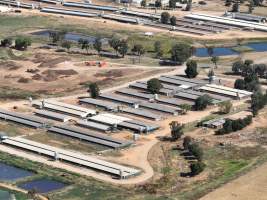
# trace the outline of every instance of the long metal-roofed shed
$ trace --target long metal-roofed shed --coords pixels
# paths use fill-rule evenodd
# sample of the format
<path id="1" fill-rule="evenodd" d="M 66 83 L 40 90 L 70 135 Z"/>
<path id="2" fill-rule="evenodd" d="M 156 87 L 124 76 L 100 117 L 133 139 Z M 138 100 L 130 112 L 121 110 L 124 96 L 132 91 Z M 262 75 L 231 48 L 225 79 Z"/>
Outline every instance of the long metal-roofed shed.
<path id="1" fill-rule="evenodd" d="M 164 104 L 165 104 L 173 106 L 178 106 L 178 107 L 184 104 L 185 104 L 193 106 L 194 104 L 194 102 L 193 101 L 180 99 L 174 98 L 168 98 L 162 99 L 164 98 L 159 98 L 158 100 L 157 98 L 157 102 Z"/>
<path id="2" fill-rule="evenodd" d="M 162 76 L 158 79 L 161 81 L 169 84 L 177 85 L 185 89 L 192 88 L 196 87 L 198 84 L 189 82 L 182 80 L 176 78 L 176 76 Z"/>
<path id="3" fill-rule="evenodd" d="M 253 94 L 250 92 L 242 90 L 238 90 L 231 88 L 217 85 L 217 86 L 213 84 L 207 84 L 207 85 L 200 87 L 199 90 L 222 95 L 230 97 L 236 99 L 241 99 L 250 97 Z"/>
<path id="4" fill-rule="evenodd" d="M 113 111 L 111 110 L 117 110 L 120 105 L 112 102 L 108 102 L 100 99 L 86 98 L 81 99 L 79 101 L 80 103 L 89 104 L 93 105 L 97 107 L 101 107 L 107 110 Z"/>
<path id="5" fill-rule="evenodd" d="M 73 118 L 67 115 L 62 114 L 49 111 L 45 110 L 36 110 L 35 113 L 36 115 L 50 119 L 58 121 L 66 122 L 72 120 Z"/>
<path id="6" fill-rule="evenodd" d="M 248 21 L 252 21 L 261 23 L 265 23 L 267 21 L 267 17 L 263 16 L 254 15 L 250 14 L 240 13 L 226 13 L 226 16 L 230 17 L 229 16 L 235 19 L 245 20 Z"/>
<path id="7" fill-rule="evenodd" d="M 267 32 L 267 26 L 264 25 L 260 23 L 252 22 L 236 19 L 229 18 L 225 17 L 221 17 L 212 15 L 201 14 L 197 14 L 193 13 L 195 14 L 190 14 L 185 16 L 186 18 L 202 20 L 203 21 L 209 21 L 218 23 L 223 24 L 231 25 L 236 27 L 253 29 L 255 30 Z"/>
<path id="8" fill-rule="evenodd" d="M 111 148 L 121 148 L 126 147 L 132 144 L 132 142 L 124 140 L 115 139 L 111 137 L 104 134 L 99 133 L 76 127 L 64 125 L 58 125 L 50 128 L 49 131 L 55 133 L 60 134 L 71 137 L 80 139 L 88 142 L 97 144 L 105 146 Z"/>
<path id="9" fill-rule="evenodd" d="M 110 93 L 104 93 L 102 94 L 98 97 L 105 99 L 113 101 L 122 103 L 130 105 L 133 105 L 139 102 L 138 100 L 129 98 L 123 96 Z"/>
<path id="10" fill-rule="evenodd" d="M 92 121 L 80 120 L 75 123 L 79 126 L 86 128 L 93 129 L 99 131 L 108 132 L 112 131 L 113 127 L 112 129 L 112 126 L 109 126 L 102 123 L 97 123 Z"/>
<path id="11" fill-rule="evenodd" d="M 118 9 L 120 8 L 109 6 L 105 6 L 92 4 L 86 3 L 70 2 L 63 2 L 63 6 L 76 7 L 83 8 L 92 9 L 106 11 L 112 11 L 112 12 L 120 10 Z"/>
<path id="12" fill-rule="evenodd" d="M 48 100 L 44 100 L 40 102 L 40 101 L 33 102 L 33 106 L 34 106 L 38 107 L 42 109 L 51 110 L 57 112 L 63 113 L 69 115 L 78 117 L 85 118 L 96 114 L 96 111 L 91 109 L 84 108 L 82 107 L 56 101 Z"/>
<path id="13" fill-rule="evenodd" d="M 210 128 L 222 128 L 224 123 L 225 123 L 225 119 L 214 119 L 212 120 L 206 121 L 202 123 L 202 126 Z"/>
<path id="14" fill-rule="evenodd" d="M 161 115 L 154 113 L 151 112 L 143 109 L 139 109 L 138 107 L 138 109 L 127 107 L 129 108 L 120 108 L 120 111 L 123 113 L 131 114 L 134 115 L 145 118 L 152 120 L 157 121 L 161 120 L 163 117 Z"/>
<path id="15" fill-rule="evenodd" d="M 200 85 L 204 85 L 208 83 L 208 81 L 201 80 L 195 79 L 191 79 L 182 77 L 182 76 L 175 75 L 173 76 L 167 76 L 172 78 L 174 79 L 186 82 L 195 84 Z"/>
<path id="16" fill-rule="evenodd" d="M 91 121 L 94 121 L 100 123 L 106 124 L 112 126 L 116 126 L 120 123 L 125 121 L 129 121 L 132 119 L 124 117 L 108 113 L 102 113 L 97 115 L 96 115 L 89 118 L 87 118 Z"/>
<path id="17" fill-rule="evenodd" d="M 156 96 L 152 94 L 139 92 L 139 91 L 128 88 L 123 88 L 118 90 L 115 92 L 130 96 L 139 98 L 149 100 L 153 100 L 155 97 Z"/>
<path id="18" fill-rule="evenodd" d="M 42 12 L 56 14 L 69 15 L 83 17 L 98 17 L 99 14 L 94 12 L 88 12 L 76 10 L 63 9 L 55 7 L 45 7 L 41 8 L 40 12 Z"/>
<path id="19" fill-rule="evenodd" d="M 161 112 L 170 114 L 174 115 L 178 115 L 178 113 L 182 111 L 181 108 L 177 107 L 173 107 L 164 105 L 157 103 L 143 102 L 139 104 L 140 107 L 149 109 Z"/>
<path id="20" fill-rule="evenodd" d="M 130 87 L 144 90 L 147 90 L 147 84 L 143 82 L 135 82 L 137 83 L 133 83 L 128 86 Z M 162 88 L 161 90 L 160 88 L 159 94 L 163 94 L 164 95 L 169 96 L 173 94 L 173 90 L 172 89 Z"/>
<path id="21" fill-rule="evenodd" d="M 121 14 L 134 16 L 146 18 L 152 19 L 156 19 L 156 20 L 160 19 L 161 16 L 158 14 L 147 13 L 143 12 L 139 12 L 131 10 L 121 10 L 120 12 Z"/>
<path id="22" fill-rule="evenodd" d="M 19 137 L 15 138 L 7 138 L 2 140 L 2 143 L 8 145 L 29 151 L 53 158 L 56 160 L 64 161 L 70 163 L 76 164 L 82 166 L 95 170 L 113 175 L 113 176 L 117 176 L 121 178 L 128 178 L 137 175 L 141 173 L 141 171 L 133 168 L 109 162 L 90 156 L 79 153 L 69 151 L 39 143 Z"/>
<path id="23" fill-rule="evenodd" d="M 103 113 L 98 115 L 90 117 L 89 120 L 94 122 L 101 123 L 114 127 L 132 130 L 132 131 L 141 133 L 145 133 L 153 131 L 157 129 L 157 126 L 145 123 L 125 117 L 108 113 Z"/>
<path id="24" fill-rule="evenodd" d="M 4 120 L 10 121 L 21 124 L 35 128 L 45 128 L 50 126 L 51 124 L 51 122 L 35 116 L 32 116 L 15 112 L 13 112 L 5 110 L 0 109 L 0 118 Z"/>

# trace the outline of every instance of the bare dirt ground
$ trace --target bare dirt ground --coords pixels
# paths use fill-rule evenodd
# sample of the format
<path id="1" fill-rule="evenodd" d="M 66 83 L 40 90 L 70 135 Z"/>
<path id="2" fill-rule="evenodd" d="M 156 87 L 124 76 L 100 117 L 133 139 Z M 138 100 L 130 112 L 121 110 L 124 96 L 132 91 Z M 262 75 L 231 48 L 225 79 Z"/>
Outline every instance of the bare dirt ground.
<path id="1" fill-rule="evenodd" d="M 199 200 L 215 200 L 213 199 L 220 200 L 249 200 L 253 199 L 258 200 L 266 200 L 267 194 L 267 175 L 266 171 L 267 167 L 267 164 L 263 164 L 254 170 L 245 175 L 240 177 L 237 179 L 223 186 L 208 194 Z"/>
<path id="2" fill-rule="evenodd" d="M 149 67 L 140 65 L 138 66 L 123 64 L 111 63 L 107 62 L 107 66 L 102 68 L 95 66 L 86 66 L 84 62 L 80 61 L 74 56 L 63 53 L 60 54 L 50 50 L 43 50 L 33 46 L 30 50 L 32 55 L 23 60 L 16 60 L 2 61 L 0 64 L 0 87 L 8 87 L 21 89 L 42 94 L 79 93 L 86 90 L 86 89 L 83 85 L 90 82 L 97 82 L 100 87 L 105 86 L 112 86 L 123 83 L 127 81 L 136 79 L 156 74 L 173 70 L 173 67 Z"/>

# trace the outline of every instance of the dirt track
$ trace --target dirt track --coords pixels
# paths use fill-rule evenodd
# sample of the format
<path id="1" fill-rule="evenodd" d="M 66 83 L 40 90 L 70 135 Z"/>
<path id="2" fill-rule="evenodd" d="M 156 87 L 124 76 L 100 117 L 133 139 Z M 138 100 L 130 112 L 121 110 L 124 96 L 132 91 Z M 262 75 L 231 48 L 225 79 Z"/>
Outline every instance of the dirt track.
<path id="1" fill-rule="evenodd" d="M 267 198 L 267 163 L 265 163 L 265 164 L 252 171 L 245 175 L 240 177 L 237 179 L 223 186 L 208 194 L 199 200 L 253 200 L 266 200 Z"/>

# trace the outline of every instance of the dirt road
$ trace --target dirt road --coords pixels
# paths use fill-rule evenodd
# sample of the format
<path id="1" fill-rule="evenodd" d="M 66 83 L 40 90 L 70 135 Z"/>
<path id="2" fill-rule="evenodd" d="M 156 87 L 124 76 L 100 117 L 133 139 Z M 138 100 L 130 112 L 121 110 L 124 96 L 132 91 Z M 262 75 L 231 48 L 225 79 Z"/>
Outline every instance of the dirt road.
<path id="1" fill-rule="evenodd" d="M 245 175 L 240 177 L 208 194 L 199 200 L 253 200 L 266 200 L 267 198 L 267 163 L 264 164 L 254 170 Z"/>

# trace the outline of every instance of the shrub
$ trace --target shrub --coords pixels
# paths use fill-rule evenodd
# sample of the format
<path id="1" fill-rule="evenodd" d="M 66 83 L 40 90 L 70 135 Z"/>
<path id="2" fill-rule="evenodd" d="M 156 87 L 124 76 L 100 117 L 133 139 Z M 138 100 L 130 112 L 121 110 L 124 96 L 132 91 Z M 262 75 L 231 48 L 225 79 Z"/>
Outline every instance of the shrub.
<path id="1" fill-rule="evenodd" d="M 206 165 L 202 162 L 198 162 L 200 161 L 196 162 L 195 162 L 190 165 L 191 173 L 192 177 L 193 176 L 200 174 L 203 170 L 204 171 Z"/>

